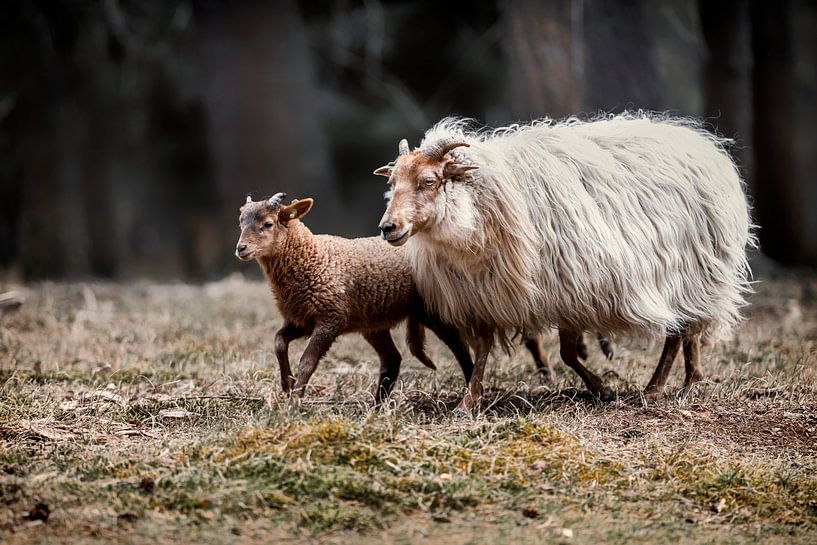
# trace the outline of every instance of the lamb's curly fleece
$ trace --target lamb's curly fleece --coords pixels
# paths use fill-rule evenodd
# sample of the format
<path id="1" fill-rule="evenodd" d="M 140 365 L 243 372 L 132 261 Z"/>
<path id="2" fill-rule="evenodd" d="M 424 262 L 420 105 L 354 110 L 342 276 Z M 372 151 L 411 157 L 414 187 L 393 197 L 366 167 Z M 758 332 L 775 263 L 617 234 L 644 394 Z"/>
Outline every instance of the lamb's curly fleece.
<path id="1" fill-rule="evenodd" d="M 721 337 L 739 322 L 745 294 L 751 290 L 746 248 L 756 245 L 743 183 L 735 164 L 724 146 L 730 143 L 689 120 L 638 112 L 583 121 L 573 118 L 558 122 L 544 120 L 487 131 L 469 131 L 470 120 L 445 118 L 426 133 L 421 148 L 453 135 L 471 144 L 452 152 L 458 160 L 479 166 L 462 181 L 447 182 L 437 203 L 437 223 L 407 241 L 407 250 L 422 298 L 448 321 L 468 331 L 479 323 L 497 326 L 504 336 L 524 328 L 537 331 L 549 326 L 656 337 L 677 331 L 702 332 L 710 339 Z"/>

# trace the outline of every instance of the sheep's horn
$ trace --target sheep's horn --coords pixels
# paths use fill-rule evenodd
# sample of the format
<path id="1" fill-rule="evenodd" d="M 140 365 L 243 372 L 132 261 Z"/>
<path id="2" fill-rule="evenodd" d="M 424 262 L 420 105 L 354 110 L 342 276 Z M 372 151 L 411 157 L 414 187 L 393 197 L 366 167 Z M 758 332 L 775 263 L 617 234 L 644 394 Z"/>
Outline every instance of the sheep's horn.
<path id="1" fill-rule="evenodd" d="M 286 193 L 280 192 L 270 198 L 268 202 L 272 205 L 277 206 L 275 205 L 280 205 L 282 201 L 287 197 Z"/>
<path id="2" fill-rule="evenodd" d="M 408 154 L 410 150 L 409 149 L 409 145 L 406 139 L 402 139 L 399 143 L 398 149 L 399 153 L 400 156 Z"/>
<path id="3" fill-rule="evenodd" d="M 440 160 L 450 151 L 458 147 L 464 146 L 468 147 L 469 144 L 459 139 L 450 137 L 441 140 L 424 150 L 424 155 L 430 158 Z"/>
<path id="4" fill-rule="evenodd" d="M 246 199 L 245 204 L 248 204 L 252 202 L 252 197 L 249 195 L 247 195 Z"/>

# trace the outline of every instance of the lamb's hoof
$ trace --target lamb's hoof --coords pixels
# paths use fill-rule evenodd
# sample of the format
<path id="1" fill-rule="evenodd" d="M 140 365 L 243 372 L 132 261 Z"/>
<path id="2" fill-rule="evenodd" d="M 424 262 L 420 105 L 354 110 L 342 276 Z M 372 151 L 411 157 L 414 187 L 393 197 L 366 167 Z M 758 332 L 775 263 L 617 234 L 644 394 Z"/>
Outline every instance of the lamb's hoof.
<path id="1" fill-rule="evenodd" d="M 300 405 L 305 395 L 305 388 L 301 387 L 299 388 L 294 388 L 289 392 L 289 396 L 290 402 L 296 405 Z"/>
<path id="2" fill-rule="evenodd" d="M 553 371 L 546 369 L 540 369 L 538 374 L 541 382 L 545 384 L 552 384 L 554 381 Z"/>
<path id="3" fill-rule="evenodd" d="M 617 398 L 617 393 L 612 389 L 605 386 L 596 394 L 600 401 L 605 402 L 614 402 Z"/>
<path id="4" fill-rule="evenodd" d="M 589 352 L 586 344 L 582 343 L 578 345 L 577 346 L 577 354 L 580 359 L 584 361 L 586 361 L 587 360 L 589 356 Z"/>

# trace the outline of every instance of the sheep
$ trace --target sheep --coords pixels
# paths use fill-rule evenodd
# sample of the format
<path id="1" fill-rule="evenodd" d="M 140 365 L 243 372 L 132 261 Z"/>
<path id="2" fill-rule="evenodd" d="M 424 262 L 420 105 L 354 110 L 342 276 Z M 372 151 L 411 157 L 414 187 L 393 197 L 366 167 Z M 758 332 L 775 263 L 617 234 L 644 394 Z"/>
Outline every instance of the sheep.
<path id="1" fill-rule="evenodd" d="M 289 206 L 281 204 L 286 194 L 280 193 L 269 199 L 255 202 L 249 197 L 241 208 L 239 221 L 241 232 L 234 254 L 242 261 L 256 260 L 274 292 L 284 323 L 275 336 L 275 351 L 280 369 L 282 389 L 302 398 L 307 383 L 336 337 L 349 332 L 360 332 L 380 357 L 380 377 L 375 397 L 379 404 L 390 393 L 399 374 L 401 357 L 391 337 L 390 329 L 407 318 L 407 343 L 412 354 L 430 369 L 436 368 L 423 351 L 424 335 L 423 324 L 433 330 L 452 350 L 468 383 L 473 365 L 469 350 L 455 329 L 426 312 L 417 292 L 403 249 L 393 247 L 376 237 L 353 239 L 314 234 L 300 221 L 313 206 L 313 199 L 294 200 Z M 300 360 L 297 379 L 294 384 L 288 354 L 290 341 L 310 335 L 309 343 Z"/>
<path id="2" fill-rule="evenodd" d="M 488 131 L 469 130 L 469 120 L 445 118 L 426 133 L 420 147 L 410 152 L 407 140 L 401 140 L 396 161 L 374 171 L 389 178 L 388 204 L 380 224 L 382 236 L 394 246 L 405 245 L 421 297 L 446 321 L 468 332 L 476 347 L 474 375 L 459 409 L 469 411 L 481 397 L 484 368 L 496 334 L 501 342 L 512 332 L 558 327 L 562 361 L 577 372 L 592 394 L 609 401 L 615 393 L 578 360 L 576 345 L 580 332 L 587 329 L 629 336 L 643 335 L 665 339 L 663 353 L 645 392 L 650 397 L 661 393 L 675 357 L 682 344 L 686 368 L 685 387 L 701 378 L 699 348 L 701 336 L 715 340 L 729 332 L 739 321 L 745 294 L 752 291 L 746 249 L 756 244 L 743 185 L 738 170 L 724 147 L 728 142 L 689 120 L 640 112 L 606 116 L 586 121 L 573 118 L 558 122 L 547 119 Z"/>

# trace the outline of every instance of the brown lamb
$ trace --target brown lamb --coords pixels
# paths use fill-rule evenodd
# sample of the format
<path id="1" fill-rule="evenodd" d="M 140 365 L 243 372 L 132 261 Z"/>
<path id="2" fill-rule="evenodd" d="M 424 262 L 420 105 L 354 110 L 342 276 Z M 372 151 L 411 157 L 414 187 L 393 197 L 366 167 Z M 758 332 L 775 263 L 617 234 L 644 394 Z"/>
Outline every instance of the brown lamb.
<path id="1" fill-rule="evenodd" d="M 350 239 L 327 235 L 314 235 L 301 221 L 314 204 L 312 199 L 295 200 L 290 206 L 281 204 L 286 194 L 280 193 L 267 200 L 253 202 L 249 196 L 240 211 L 241 234 L 236 249 L 236 256 L 243 261 L 257 260 L 271 287 L 285 322 L 275 336 L 275 350 L 280 369 L 283 390 L 300 398 L 319 362 L 340 334 L 359 332 L 377 352 L 380 360 L 380 378 L 375 397 L 379 403 L 390 393 L 399 374 L 401 356 L 391 337 L 390 329 L 407 318 L 407 343 L 412 354 L 428 367 L 435 368 L 423 350 L 425 326 L 432 330 L 452 350 L 468 383 L 474 363 L 457 330 L 426 312 L 413 281 L 410 268 L 401 248 L 394 247 L 377 237 Z M 297 378 L 292 375 L 288 355 L 289 342 L 310 335 L 308 344 L 300 360 Z"/>

